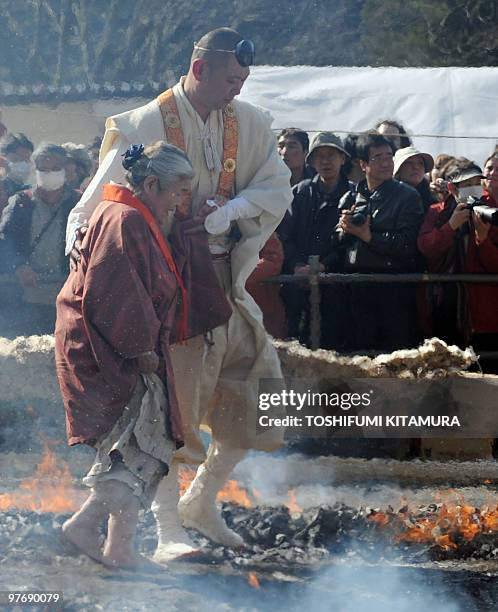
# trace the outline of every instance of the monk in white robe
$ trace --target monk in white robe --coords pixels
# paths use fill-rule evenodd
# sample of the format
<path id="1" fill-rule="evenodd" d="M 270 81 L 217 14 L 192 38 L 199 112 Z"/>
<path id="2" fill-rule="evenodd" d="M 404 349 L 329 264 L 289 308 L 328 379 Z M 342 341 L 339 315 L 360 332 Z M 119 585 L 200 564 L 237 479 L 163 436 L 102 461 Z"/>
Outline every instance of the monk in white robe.
<path id="1" fill-rule="evenodd" d="M 235 52 L 242 37 L 233 30 L 222 28 L 206 34 L 194 48 L 189 73 L 172 88 L 178 116 L 165 119 L 158 98 L 144 106 L 108 119 L 101 150 L 99 170 L 69 217 L 67 232 L 67 252 L 71 252 L 79 228 L 86 224 L 101 197 L 102 186 L 112 180 L 119 182 L 123 179 L 121 156 L 132 143 L 146 143 L 161 139 L 168 140 L 168 124 L 182 130 L 185 150 L 194 168 L 191 214 L 205 216 L 205 227 L 209 234 L 214 267 L 233 310 L 230 321 L 204 337 L 196 337 L 184 344 L 172 347 L 172 359 L 179 405 L 183 423 L 185 446 L 178 452 L 175 463 L 201 464 L 193 482 L 178 504 L 177 470 L 173 469 L 160 485 L 156 498 L 155 511 L 159 532 L 159 543 L 155 558 L 159 562 L 193 550 L 194 546 L 178 522 L 178 512 L 183 526 L 195 528 L 215 542 L 228 546 L 242 545 L 242 539 L 225 525 L 215 505 L 216 495 L 234 467 L 251 447 L 271 451 L 282 444 L 282 432 L 273 430 L 257 436 L 255 426 L 259 379 L 283 379 L 278 357 L 263 327 L 261 312 L 245 288 L 247 279 L 258 262 L 258 254 L 279 223 L 292 199 L 289 183 L 289 171 L 278 155 L 275 138 L 270 129 L 272 118 L 264 110 L 234 99 L 250 72 Z M 236 118 L 238 131 L 235 158 L 223 164 L 228 144 L 224 129 L 228 111 Z M 226 202 L 219 209 L 205 202 L 219 195 L 220 173 L 225 168 L 234 173 L 231 194 L 223 194 Z M 198 430 L 202 422 L 207 422 L 214 438 L 206 454 Z M 233 230 L 235 224 L 239 235 L 234 239 Z"/>

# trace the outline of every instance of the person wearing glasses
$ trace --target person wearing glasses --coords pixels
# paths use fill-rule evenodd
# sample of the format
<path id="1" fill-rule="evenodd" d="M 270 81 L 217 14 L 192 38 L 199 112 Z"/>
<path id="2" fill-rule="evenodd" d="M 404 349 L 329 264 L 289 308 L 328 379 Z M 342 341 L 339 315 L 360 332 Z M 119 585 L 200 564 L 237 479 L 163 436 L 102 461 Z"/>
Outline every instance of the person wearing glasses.
<path id="1" fill-rule="evenodd" d="M 228 324 L 214 328 L 206 337 L 200 335 L 172 348 L 172 360 L 183 427 L 184 447 L 177 453 L 169 474 L 160 484 L 154 506 L 160 539 L 154 560 L 162 562 L 196 549 L 182 526 L 194 528 L 213 541 L 226 546 L 240 546 L 244 540 L 225 524 L 216 505 L 216 494 L 223 486 L 232 470 L 250 448 L 270 451 L 282 445 L 282 430 L 271 429 L 256 437 L 255 427 L 250 427 L 250 419 L 256 414 L 259 379 L 283 379 L 278 356 L 263 327 L 261 312 L 245 288 L 247 279 L 257 264 L 259 251 L 273 233 L 291 202 L 290 172 L 278 154 L 270 127 L 272 119 L 266 112 L 236 98 L 249 75 L 254 59 L 254 44 L 232 29 L 220 28 L 204 35 L 194 46 L 188 73 L 174 86 L 144 106 L 108 119 L 100 153 L 100 167 L 68 221 L 66 250 L 76 264 L 83 228 L 100 200 L 102 184 L 123 181 L 121 157 L 131 143 L 162 139 L 186 152 L 194 168 L 191 197 L 176 213 L 178 218 L 193 215 L 204 219 L 203 231 L 208 233 L 211 256 L 203 265 L 214 270 L 232 308 L 232 315 Z M 180 462 L 199 465 L 196 477 L 178 504 L 177 468 Z M 206 454 L 199 428 L 204 421 L 210 426 L 212 441 Z M 201 289 L 209 293 L 207 284 Z M 167 223 L 162 230 L 168 234 Z"/>
<path id="2" fill-rule="evenodd" d="M 336 237 L 343 250 L 343 268 L 345 272 L 372 273 L 415 272 L 417 256 L 417 235 L 423 219 L 423 210 L 420 196 L 414 188 L 393 178 L 394 165 L 392 143 L 379 133 L 368 133 L 358 138 L 357 149 L 361 167 L 365 174 L 365 180 L 360 182 L 356 188 L 344 195 L 339 204 L 342 212 Z M 415 285 L 397 284 L 363 284 L 353 283 L 350 287 L 351 338 L 355 350 L 363 349 L 389 351 L 413 346 L 417 342 L 416 329 Z"/>

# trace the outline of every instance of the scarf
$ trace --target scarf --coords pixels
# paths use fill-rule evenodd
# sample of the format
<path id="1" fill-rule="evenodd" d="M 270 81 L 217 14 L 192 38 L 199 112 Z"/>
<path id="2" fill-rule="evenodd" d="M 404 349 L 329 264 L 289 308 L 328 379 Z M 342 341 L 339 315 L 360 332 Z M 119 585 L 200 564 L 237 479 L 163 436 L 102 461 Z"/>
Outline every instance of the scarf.
<path id="1" fill-rule="evenodd" d="M 120 185 L 112 184 L 106 184 L 103 188 L 103 199 L 127 205 L 135 209 L 143 216 L 163 255 L 169 269 L 174 274 L 180 290 L 182 305 L 182 313 L 178 325 L 178 332 L 177 337 L 180 342 L 184 341 L 187 336 L 188 312 L 188 299 L 186 289 L 170 250 L 162 233 L 158 223 L 149 208 L 134 195 L 127 188 Z"/>

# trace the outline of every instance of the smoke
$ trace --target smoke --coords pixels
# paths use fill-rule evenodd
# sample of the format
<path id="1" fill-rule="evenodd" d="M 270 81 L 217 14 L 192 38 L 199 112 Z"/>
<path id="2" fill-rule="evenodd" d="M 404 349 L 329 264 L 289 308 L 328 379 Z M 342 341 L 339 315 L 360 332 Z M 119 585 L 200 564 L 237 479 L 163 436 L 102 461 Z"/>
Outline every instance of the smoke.
<path id="1" fill-rule="evenodd" d="M 340 612 L 419 612 L 424 609 L 433 609 L 439 612 L 458 612 L 471 606 L 471 599 L 463 592 L 454 593 L 453 585 L 446 584 L 441 573 L 409 568 L 402 568 L 384 565 L 380 566 L 346 565 L 329 568 L 309 584 L 305 592 L 296 602 L 301 608 L 315 612 L 329 611 Z"/>
<path id="2" fill-rule="evenodd" d="M 352 506 L 363 505 L 375 506 L 391 504 L 396 505 L 402 494 L 421 503 L 427 502 L 428 492 L 450 485 L 469 488 L 465 493 L 466 497 L 477 492 L 476 487 L 488 480 L 493 482 L 498 480 L 498 464 L 494 461 L 433 461 L 429 462 L 377 459 L 343 458 L 331 456 L 312 458 L 300 454 L 284 455 L 271 455 L 252 451 L 234 470 L 233 477 L 249 490 L 256 489 L 261 495 L 262 502 L 276 505 L 285 502 L 289 489 L 295 489 L 298 505 L 308 507 L 340 501 Z"/>

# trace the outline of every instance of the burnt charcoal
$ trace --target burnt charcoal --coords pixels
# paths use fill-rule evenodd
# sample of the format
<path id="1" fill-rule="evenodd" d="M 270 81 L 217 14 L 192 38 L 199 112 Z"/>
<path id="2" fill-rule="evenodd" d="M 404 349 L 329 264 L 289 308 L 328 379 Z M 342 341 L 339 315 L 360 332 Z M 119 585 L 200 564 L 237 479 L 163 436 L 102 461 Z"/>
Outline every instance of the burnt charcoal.
<path id="1" fill-rule="evenodd" d="M 246 541 L 253 542 L 257 542 L 259 538 L 259 534 L 258 530 L 254 528 L 246 530 L 242 528 L 238 531 L 242 534 L 240 535 L 245 534 L 243 536 L 245 540 Z"/>
<path id="2" fill-rule="evenodd" d="M 285 534 L 280 533 L 276 535 L 275 540 L 276 545 L 280 547 L 281 548 L 288 547 L 292 546 L 288 540 L 288 536 Z"/>
<path id="3" fill-rule="evenodd" d="M 248 509 L 242 508 L 226 502 L 223 506 L 223 516 L 229 526 L 239 533 L 247 543 L 252 544 L 256 543 L 265 547 L 270 547 L 276 544 L 276 537 L 280 534 L 289 537 L 293 536 L 294 531 L 290 525 L 291 517 L 288 509 L 284 507 L 274 508 L 261 507 Z"/>
<path id="4" fill-rule="evenodd" d="M 318 563 L 328 554 L 375 564 L 385 560 L 395 560 L 417 564 L 426 560 L 476 559 L 489 560 L 498 559 L 498 535 L 493 533 L 479 534 L 470 542 L 446 529 L 458 548 L 444 548 L 435 544 L 399 542 L 395 540 L 393 528 L 381 526 L 368 518 L 372 513 L 372 509 L 347 507 L 341 504 L 307 509 L 299 515 L 291 515 L 286 508 L 271 509 L 266 507 L 242 508 L 233 504 L 224 504 L 224 518 L 246 539 L 247 546 L 240 550 L 231 550 L 210 542 L 194 531 L 190 532 L 193 538 L 207 552 L 201 562 L 214 565 L 229 565 L 240 568 L 268 565 L 272 567 L 301 568 Z M 70 515 L 32 512 L 15 511 L 3 513 L 0 523 L 0 564 L 5 563 L 7 556 L 21 563 L 40 558 L 50 562 L 50 556 L 65 557 L 68 553 L 61 545 L 58 537 L 62 523 Z M 155 520 L 150 512 L 144 514 L 139 525 L 138 540 L 140 551 L 150 556 L 157 541 Z M 420 519 L 424 518 L 424 511 L 420 508 L 416 513 Z M 428 508 L 425 516 L 434 514 L 434 508 L 429 513 Z"/>
<path id="5" fill-rule="evenodd" d="M 320 508 L 312 513 L 306 526 L 306 527 L 296 534 L 296 537 L 314 544 L 324 544 L 333 536 L 337 533 L 340 525 L 337 514 L 330 516 L 326 508 Z"/>

